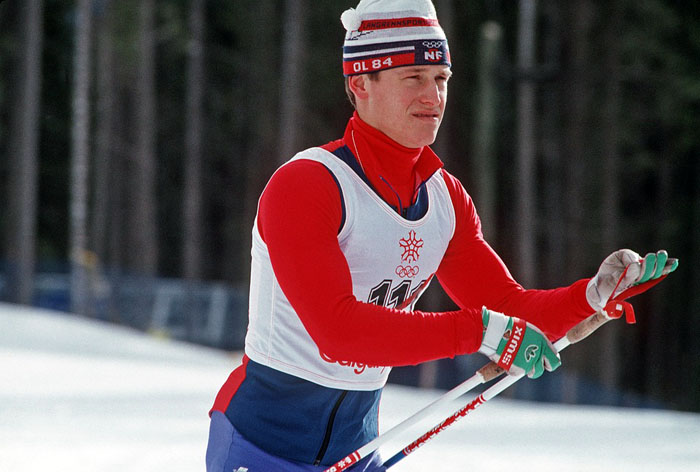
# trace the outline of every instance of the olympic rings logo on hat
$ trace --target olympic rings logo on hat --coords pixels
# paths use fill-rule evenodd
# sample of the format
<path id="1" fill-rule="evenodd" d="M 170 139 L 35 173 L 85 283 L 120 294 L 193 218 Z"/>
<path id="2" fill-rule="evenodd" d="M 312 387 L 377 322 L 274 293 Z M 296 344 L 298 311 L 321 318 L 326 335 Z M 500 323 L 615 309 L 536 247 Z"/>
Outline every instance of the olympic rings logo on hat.
<path id="1" fill-rule="evenodd" d="M 423 46 L 424 46 L 428 48 L 441 48 L 444 42 L 443 40 L 436 40 L 434 41 L 424 41 L 422 42 Z"/>

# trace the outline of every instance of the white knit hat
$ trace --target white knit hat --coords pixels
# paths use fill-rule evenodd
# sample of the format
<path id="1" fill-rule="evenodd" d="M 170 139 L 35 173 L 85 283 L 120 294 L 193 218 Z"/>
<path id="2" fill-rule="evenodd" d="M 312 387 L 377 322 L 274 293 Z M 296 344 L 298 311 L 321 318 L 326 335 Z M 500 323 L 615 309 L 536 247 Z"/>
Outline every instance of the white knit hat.
<path id="1" fill-rule="evenodd" d="M 445 34 L 438 22 L 435 9 L 431 0 L 361 0 L 355 9 L 350 8 L 341 15 L 341 20 L 346 30 L 343 52 L 343 72 L 345 76 L 360 74 L 409 65 L 430 65 L 439 64 L 451 66 L 449 51 Z"/>

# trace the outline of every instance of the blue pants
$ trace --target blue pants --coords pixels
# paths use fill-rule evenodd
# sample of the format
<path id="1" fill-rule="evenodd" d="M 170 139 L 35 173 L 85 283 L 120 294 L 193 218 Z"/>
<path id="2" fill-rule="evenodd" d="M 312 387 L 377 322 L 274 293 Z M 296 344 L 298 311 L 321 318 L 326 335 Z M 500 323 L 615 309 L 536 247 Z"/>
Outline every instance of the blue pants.
<path id="1" fill-rule="evenodd" d="M 267 453 L 263 451 L 242 437 L 222 412 L 214 411 L 211 417 L 209 440 L 206 455 L 206 472 L 235 472 L 240 468 L 247 468 L 248 472 L 317 472 L 326 470 L 329 466 L 317 466 L 289 461 Z M 381 464 L 380 454 L 374 453 L 347 470 L 351 472 L 382 472 L 386 470 Z"/>

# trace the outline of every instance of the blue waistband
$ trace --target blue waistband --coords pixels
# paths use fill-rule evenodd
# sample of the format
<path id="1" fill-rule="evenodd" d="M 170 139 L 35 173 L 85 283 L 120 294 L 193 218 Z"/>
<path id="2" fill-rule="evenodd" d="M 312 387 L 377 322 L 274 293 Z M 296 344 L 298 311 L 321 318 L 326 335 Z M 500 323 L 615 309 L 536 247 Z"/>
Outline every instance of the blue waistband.
<path id="1" fill-rule="evenodd" d="M 235 428 L 248 440 L 269 453 L 291 460 L 311 464 L 331 465 L 376 437 L 378 433 L 378 406 L 382 390 L 368 391 L 347 391 L 327 388 L 256 363 L 249 360 L 243 381 L 233 397 L 225 413 Z"/>

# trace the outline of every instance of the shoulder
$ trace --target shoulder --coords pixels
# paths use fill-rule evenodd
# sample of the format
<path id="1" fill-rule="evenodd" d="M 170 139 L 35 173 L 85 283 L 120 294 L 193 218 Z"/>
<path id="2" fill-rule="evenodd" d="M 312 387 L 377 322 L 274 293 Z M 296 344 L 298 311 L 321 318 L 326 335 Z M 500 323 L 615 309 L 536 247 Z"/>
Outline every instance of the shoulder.
<path id="1" fill-rule="evenodd" d="M 464 230 L 468 228 L 478 234 L 481 234 L 481 222 L 477 212 L 473 201 L 471 197 L 467 192 L 459 179 L 442 168 L 440 171 L 447 187 L 455 210 L 458 230 Z"/>
<path id="2" fill-rule="evenodd" d="M 337 227 L 342 215 L 340 191 L 329 169 L 323 163 L 313 160 L 299 157 L 284 164 L 273 174 L 261 195 L 258 210 L 258 229 L 265 240 L 264 230 L 272 225 L 283 221 L 288 222 L 294 219 L 308 222 L 318 219 L 329 219 Z"/>
<path id="3" fill-rule="evenodd" d="M 459 179 L 447 171 L 443 167 L 440 171 L 442 177 L 449 191 L 451 197 L 456 206 L 465 204 L 469 206 L 473 206 L 472 200 Z"/>
<path id="4" fill-rule="evenodd" d="M 284 164 L 273 174 L 263 192 L 262 198 L 278 197 L 285 200 L 289 198 L 302 200 L 315 199 L 324 194 L 337 194 L 338 190 L 332 174 L 326 165 L 311 158 L 305 158 L 302 153 L 294 159 Z"/>

